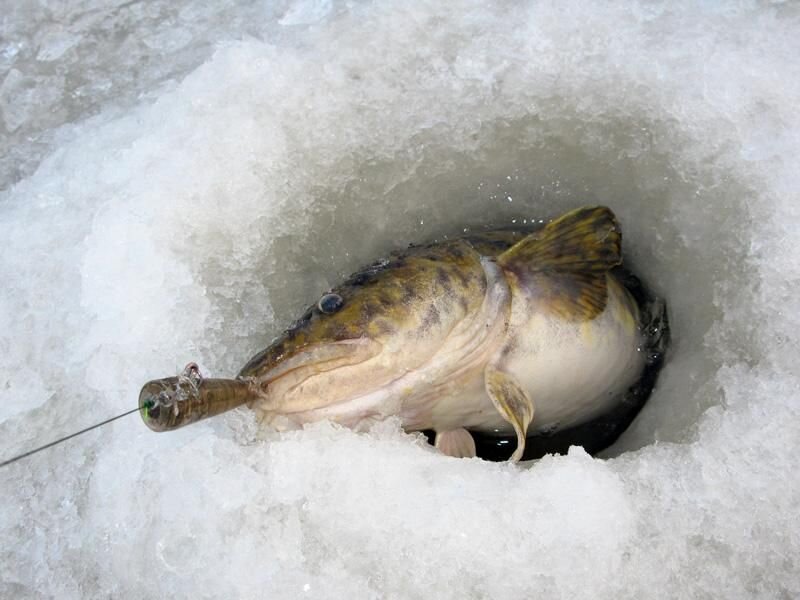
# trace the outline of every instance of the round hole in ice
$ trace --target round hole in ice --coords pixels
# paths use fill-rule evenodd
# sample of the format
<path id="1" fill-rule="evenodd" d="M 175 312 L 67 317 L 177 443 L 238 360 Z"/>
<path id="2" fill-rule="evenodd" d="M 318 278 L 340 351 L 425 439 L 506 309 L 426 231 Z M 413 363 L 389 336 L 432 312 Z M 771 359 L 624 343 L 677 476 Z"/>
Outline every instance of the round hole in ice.
<path id="1" fill-rule="evenodd" d="M 565 109 L 545 121 L 533 115 L 487 123 L 474 133 L 467 148 L 448 145 L 448 129 L 434 127 L 418 134 L 390 155 L 363 148 L 361 162 L 350 157 L 338 165 L 336 182 L 317 181 L 305 220 L 294 219 L 294 229 L 268 240 L 253 268 L 271 275 L 265 281 L 275 313 L 274 327 L 247 340 L 253 352 L 294 319 L 313 298 L 360 266 L 408 244 L 499 226 L 525 225 L 584 204 L 606 204 L 615 211 L 622 224 L 625 262 L 655 295 L 667 300 L 672 330 L 672 343 L 657 386 L 647 405 L 619 441 L 602 455 L 611 456 L 657 441 L 686 441 L 693 435 L 693 425 L 705 410 L 723 401 L 713 382 L 716 371 L 731 351 L 747 360 L 746 319 L 738 330 L 722 323 L 727 296 L 753 285 L 753 275 L 746 260 L 749 219 L 746 203 L 753 192 L 712 156 L 695 157 L 691 139 L 672 122 L 627 116 L 587 119 Z M 685 154 L 674 152 L 683 145 Z"/>

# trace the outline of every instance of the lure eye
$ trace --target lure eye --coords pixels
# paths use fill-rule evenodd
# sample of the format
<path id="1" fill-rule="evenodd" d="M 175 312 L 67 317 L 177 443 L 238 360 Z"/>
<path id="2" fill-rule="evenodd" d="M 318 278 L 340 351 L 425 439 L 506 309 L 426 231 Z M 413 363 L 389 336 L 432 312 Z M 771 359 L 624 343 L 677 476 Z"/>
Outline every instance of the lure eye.
<path id="1" fill-rule="evenodd" d="M 321 312 L 327 314 L 331 314 L 336 312 L 342 308 L 344 301 L 340 295 L 334 293 L 330 293 L 325 295 L 318 301 L 318 307 Z"/>

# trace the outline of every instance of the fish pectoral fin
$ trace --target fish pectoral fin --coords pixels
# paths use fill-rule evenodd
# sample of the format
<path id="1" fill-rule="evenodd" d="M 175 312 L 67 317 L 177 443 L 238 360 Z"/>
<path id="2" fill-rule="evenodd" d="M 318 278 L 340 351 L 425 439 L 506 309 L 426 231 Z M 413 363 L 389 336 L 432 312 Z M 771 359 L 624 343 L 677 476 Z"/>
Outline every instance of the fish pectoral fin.
<path id="1" fill-rule="evenodd" d="M 485 370 L 485 388 L 493 404 L 501 415 L 515 430 L 517 437 L 517 448 L 509 459 L 514 462 L 519 461 L 524 453 L 527 431 L 534 414 L 534 405 L 530 398 L 513 376 L 489 364 Z"/>
<path id="2" fill-rule="evenodd" d="M 551 222 L 542 229 L 529 235 L 518 242 L 499 256 L 497 261 L 502 267 L 514 270 L 518 268 L 535 271 L 580 272 L 593 271 L 604 272 L 621 263 L 621 232 L 614 213 L 607 207 L 583 207 L 572 211 Z"/>
<path id="3" fill-rule="evenodd" d="M 436 448 L 446 455 L 458 458 L 471 458 L 476 456 L 476 448 L 474 440 L 471 434 L 465 428 L 458 428 L 458 429 L 436 432 L 434 444 Z"/>

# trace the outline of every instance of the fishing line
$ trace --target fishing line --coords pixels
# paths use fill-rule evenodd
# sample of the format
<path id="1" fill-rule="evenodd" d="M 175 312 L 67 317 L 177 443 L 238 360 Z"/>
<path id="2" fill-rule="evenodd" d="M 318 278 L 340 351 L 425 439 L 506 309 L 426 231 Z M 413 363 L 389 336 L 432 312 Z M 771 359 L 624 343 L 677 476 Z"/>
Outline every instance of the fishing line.
<path id="1" fill-rule="evenodd" d="M 61 443 L 75 437 L 105 425 L 135 412 L 141 411 L 139 407 L 131 410 L 90 426 L 86 428 L 34 449 L 7 460 L 0 463 L 0 468 L 4 467 L 24 458 Z"/>

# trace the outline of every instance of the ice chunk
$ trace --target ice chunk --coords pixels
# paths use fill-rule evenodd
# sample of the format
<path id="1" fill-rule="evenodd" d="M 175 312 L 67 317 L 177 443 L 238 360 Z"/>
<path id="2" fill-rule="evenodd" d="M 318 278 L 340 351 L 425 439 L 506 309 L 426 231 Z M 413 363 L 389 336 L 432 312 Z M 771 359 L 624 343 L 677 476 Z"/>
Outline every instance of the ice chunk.
<path id="1" fill-rule="evenodd" d="M 11 69 L 8 73 L 0 86 L 0 114 L 7 130 L 13 132 L 34 115 L 40 112 L 55 110 L 54 105 L 61 100 L 64 81 L 61 76 L 43 77 L 33 77 L 25 75 L 17 69 Z"/>
<path id="2" fill-rule="evenodd" d="M 330 12 L 332 8 L 332 0 L 299 0 L 293 2 L 283 17 L 280 18 L 278 22 L 282 25 L 286 26 L 291 25 L 308 25 L 318 22 L 326 17 Z"/>
<path id="3" fill-rule="evenodd" d="M 80 37 L 73 34 L 60 28 L 56 28 L 46 32 L 42 37 L 36 57 L 37 60 L 47 62 L 56 60 L 63 56 L 63 54 L 75 46 L 79 42 Z"/>

